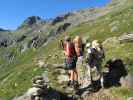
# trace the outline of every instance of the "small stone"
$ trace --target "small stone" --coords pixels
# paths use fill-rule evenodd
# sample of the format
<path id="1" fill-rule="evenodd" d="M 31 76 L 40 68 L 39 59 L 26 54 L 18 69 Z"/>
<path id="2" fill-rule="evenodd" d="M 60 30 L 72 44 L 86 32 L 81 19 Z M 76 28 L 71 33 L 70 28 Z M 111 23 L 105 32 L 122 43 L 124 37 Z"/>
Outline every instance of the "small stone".
<path id="1" fill-rule="evenodd" d="M 133 100 L 133 97 L 130 97 L 126 100 Z"/>
<path id="2" fill-rule="evenodd" d="M 43 61 L 39 60 L 37 64 L 39 67 L 43 67 L 45 64 Z"/>
<path id="3" fill-rule="evenodd" d="M 69 80 L 67 75 L 59 75 L 61 76 L 57 76 L 59 77 L 57 78 L 59 83 L 62 84 L 64 82 L 68 81 Z"/>

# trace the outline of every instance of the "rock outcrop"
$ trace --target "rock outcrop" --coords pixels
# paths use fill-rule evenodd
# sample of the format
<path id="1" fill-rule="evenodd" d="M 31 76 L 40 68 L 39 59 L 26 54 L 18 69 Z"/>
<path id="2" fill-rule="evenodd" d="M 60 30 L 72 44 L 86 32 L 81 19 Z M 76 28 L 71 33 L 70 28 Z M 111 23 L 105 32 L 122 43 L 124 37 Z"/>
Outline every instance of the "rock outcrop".
<path id="1" fill-rule="evenodd" d="M 24 95 L 19 97 L 16 97 L 12 100 L 61 100 L 60 95 L 57 91 L 53 90 L 51 89 L 53 88 L 50 88 L 45 80 L 42 76 L 35 76 L 37 77 L 33 78 L 32 82 L 33 82 L 32 88 L 29 89 Z"/>
<path id="2" fill-rule="evenodd" d="M 0 36 L 0 47 L 6 47 L 12 44 L 13 42 L 13 41 L 10 36 L 6 35 L 8 36 Z"/>
<path id="3" fill-rule="evenodd" d="M 73 15 L 72 13 L 68 13 L 61 16 L 57 16 L 52 22 L 52 25 L 54 25 L 65 20 L 66 19 L 70 16 Z"/>
<path id="4" fill-rule="evenodd" d="M 26 27 L 31 27 L 33 25 L 38 24 L 42 24 L 46 22 L 38 16 L 31 16 L 27 18 L 22 24 L 19 28 Z"/>
<path id="5" fill-rule="evenodd" d="M 124 33 L 124 34 L 118 37 L 111 37 L 106 39 L 102 44 L 108 46 L 106 45 L 111 45 L 109 44 L 113 45 L 127 42 L 133 42 L 133 33 Z"/>
<path id="6" fill-rule="evenodd" d="M 118 39 L 121 43 L 126 42 L 133 42 L 133 33 L 124 33 L 123 35 L 118 38 Z"/>
<path id="7" fill-rule="evenodd" d="M 63 25 L 59 26 L 56 32 L 56 34 L 58 34 L 65 31 L 71 24 L 72 23 L 64 23 Z"/>
<path id="8" fill-rule="evenodd" d="M 37 48 L 43 45 L 47 40 L 46 38 L 39 35 L 36 36 L 31 39 L 33 40 L 30 40 L 28 45 L 30 45 L 27 47 L 32 48 Z"/>

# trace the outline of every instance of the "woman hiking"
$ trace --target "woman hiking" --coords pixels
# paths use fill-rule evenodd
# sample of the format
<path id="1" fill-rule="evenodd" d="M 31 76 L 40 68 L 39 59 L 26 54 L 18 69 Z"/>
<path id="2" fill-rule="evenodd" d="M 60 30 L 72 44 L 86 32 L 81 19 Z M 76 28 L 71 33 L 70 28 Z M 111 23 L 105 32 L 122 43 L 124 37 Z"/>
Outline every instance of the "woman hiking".
<path id="1" fill-rule="evenodd" d="M 99 40 L 96 40 L 92 41 L 91 47 L 87 49 L 87 57 L 88 69 L 88 73 L 92 83 L 92 81 L 93 81 L 91 73 L 91 69 L 95 67 L 97 71 L 97 73 L 100 77 L 101 86 L 103 87 L 103 82 L 101 68 L 102 62 L 105 57 L 104 52 L 102 45 L 97 41 Z"/>
<path id="2" fill-rule="evenodd" d="M 76 53 L 77 57 L 78 57 L 76 67 L 77 65 L 78 77 L 78 81 L 81 85 L 82 83 L 83 78 L 82 80 L 83 77 L 83 71 L 84 73 L 83 68 L 83 45 L 82 38 L 80 36 L 76 36 L 73 41 L 74 43 Z"/>
<path id="3" fill-rule="evenodd" d="M 67 36 L 66 38 L 65 36 L 65 42 L 63 44 L 64 51 L 65 57 L 65 66 L 68 71 L 70 75 L 69 76 L 68 86 L 74 86 L 74 89 L 78 84 L 78 76 L 76 68 L 77 57 L 76 54 L 73 42 L 71 42 L 71 38 Z"/>

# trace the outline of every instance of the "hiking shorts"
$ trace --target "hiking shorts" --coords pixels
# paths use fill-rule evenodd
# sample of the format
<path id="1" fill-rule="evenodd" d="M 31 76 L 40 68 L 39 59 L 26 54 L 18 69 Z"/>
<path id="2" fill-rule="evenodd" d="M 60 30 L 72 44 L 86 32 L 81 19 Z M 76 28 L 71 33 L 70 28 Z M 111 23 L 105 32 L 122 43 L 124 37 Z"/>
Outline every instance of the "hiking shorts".
<path id="1" fill-rule="evenodd" d="M 70 70 L 72 70 L 76 68 L 77 57 L 68 57 L 70 58 L 66 58 L 65 61 L 65 69 Z"/>

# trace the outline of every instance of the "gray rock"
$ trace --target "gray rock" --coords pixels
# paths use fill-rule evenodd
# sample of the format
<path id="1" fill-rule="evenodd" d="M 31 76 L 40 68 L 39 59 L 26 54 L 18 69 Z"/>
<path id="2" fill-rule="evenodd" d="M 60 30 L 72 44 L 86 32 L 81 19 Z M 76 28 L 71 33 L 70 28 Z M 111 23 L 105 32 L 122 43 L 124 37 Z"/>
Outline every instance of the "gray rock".
<path id="1" fill-rule="evenodd" d="M 0 34 L 0 47 L 6 47 L 12 44 L 13 43 L 13 39 L 8 35 L 1 36 Z"/>
<path id="2" fill-rule="evenodd" d="M 58 83 L 62 84 L 63 82 L 67 82 L 69 79 L 67 75 L 59 75 L 57 79 L 58 79 Z"/>
<path id="3" fill-rule="evenodd" d="M 129 98 L 126 99 L 128 100 L 133 100 L 133 97 L 129 97 Z"/>
<path id="4" fill-rule="evenodd" d="M 28 43 L 26 43 L 22 44 L 22 46 L 20 47 L 20 51 L 21 53 L 25 52 L 28 48 Z"/>
<path id="5" fill-rule="evenodd" d="M 38 48 L 44 44 L 47 40 L 45 37 L 38 35 L 34 37 L 29 41 L 28 46 L 30 48 Z"/>
<path id="6" fill-rule="evenodd" d="M 118 26 L 113 26 L 110 31 L 113 32 L 117 32 L 119 30 Z"/>
<path id="7" fill-rule="evenodd" d="M 118 37 L 111 37 L 106 39 L 102 44 L 105 46 L 110 45 L 110 44 L 113 45 L 122 43 L 127 42 L 133 42 L 133 34 L 131 33 L 124 33 L 124 34 Z"/>
<path id="8" fill-rule="evenodd" d="M 125 88 L 133 89 L 133 75 L 129 74 L 125 77 L 122 77 L 120 80 L 121 85 L 123 86 L 121 87 L 127 87 Z"/>
<path id="9" fill-rule="evenodd" d="M 123 35 L 118 38 L 118 39 L 121 43 L 126 42 L 133 42 L 133 33 L 124 33 Z"/>

